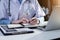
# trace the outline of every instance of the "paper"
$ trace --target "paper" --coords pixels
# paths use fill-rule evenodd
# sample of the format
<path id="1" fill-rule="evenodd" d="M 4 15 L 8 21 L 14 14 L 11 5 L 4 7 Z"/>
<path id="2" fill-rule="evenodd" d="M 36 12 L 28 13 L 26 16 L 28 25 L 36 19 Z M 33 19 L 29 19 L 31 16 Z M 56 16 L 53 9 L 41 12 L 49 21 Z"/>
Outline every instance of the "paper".
<path id="1" fill-rule="evenodd" d="M 22 25 L 18 24 L 8 24 L 8 28 L 13 28 L 24 27 Z"/>
<path id="2" fill-rule="evenodd" d="M 46 26 L 48 22 L 44 22 L 43 24 L 39 24 L 33 25 L 27 24 L 23 24 L 25 28 L 26 27 L 37 27 L 42 26 Z M 23 27 L 22 25 L 18 24 L 8 24 L 8 28 L 12 28 Z"/>
<path id="3" fill-rule="evenodd" d="M 33 25 L 28 24 L 24 24 L 26 28 L 27 27 L 39 27 L 40 25 L 39 24 Z"/>

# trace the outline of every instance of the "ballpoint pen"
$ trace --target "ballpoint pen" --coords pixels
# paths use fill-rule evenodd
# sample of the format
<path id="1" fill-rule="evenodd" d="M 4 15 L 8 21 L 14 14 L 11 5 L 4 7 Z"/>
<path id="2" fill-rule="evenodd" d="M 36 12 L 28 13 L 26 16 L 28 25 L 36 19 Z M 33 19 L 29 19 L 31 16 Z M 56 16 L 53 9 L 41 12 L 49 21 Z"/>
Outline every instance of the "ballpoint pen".
<path id="1" fill-rule="evenodd" d="M 18 24 L 23 25 L 21 26 L 25 27 L 25 24 L 24 26 L 22 22 Z"/>

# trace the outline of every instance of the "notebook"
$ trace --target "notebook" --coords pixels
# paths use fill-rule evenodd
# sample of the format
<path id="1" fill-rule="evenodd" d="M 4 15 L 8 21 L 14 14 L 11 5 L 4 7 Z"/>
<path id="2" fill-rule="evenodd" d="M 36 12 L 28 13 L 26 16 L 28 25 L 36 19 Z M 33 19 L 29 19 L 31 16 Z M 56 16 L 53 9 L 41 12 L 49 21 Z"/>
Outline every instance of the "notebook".
<path id="1" fill-rule="evenodd" d="M 4 35 L 13 35 L 22 34 L 33 33 L 34 31 L 33 30 L 28 28 L 24 28 L 14 29 L 9 29 L 8 26 L 4 25 L 5 26 L 0 26 L 1 31 L 3 34 Z"/>

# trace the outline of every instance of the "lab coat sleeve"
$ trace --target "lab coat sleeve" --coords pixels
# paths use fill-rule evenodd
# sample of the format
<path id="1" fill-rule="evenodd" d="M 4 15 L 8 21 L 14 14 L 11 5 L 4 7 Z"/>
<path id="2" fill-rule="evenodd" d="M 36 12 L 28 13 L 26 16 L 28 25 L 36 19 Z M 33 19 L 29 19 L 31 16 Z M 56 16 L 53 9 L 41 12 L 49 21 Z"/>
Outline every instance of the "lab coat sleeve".
<path id="1" fill-rule="evenodd" d="M 6 0 L 1 0 L 0 3 L 0 19 L 4 17 L 5 17 L 6 10 L 5 9 L 5 2 L 4 1 Z"/>
<path id="2" fill-rule="evenodd" d="M 1 0 L 0 5 L 0 24 L 10 24 L 10 20 L 8 19 L 7 10 L 7 2 L 6 1 L 8 0 Z"/>
<path id="3" fill-rule="evenodd" d="M 3 3 L 5 10 L 8 10 L 8 1 L 10 0 L 4 0 Z"/>
<path id="4" fill-rule="evenodd" d="M 37 0 L 35 0 L 35 4 L 36 10 L 37 11 L 36 14 L 37 19 L 41 21 L 39 22 L 42 23 L 44 22 L 44 18 L 45 14 L 43 10 L 39 4 Z"/>
<path id="5" fill-rule="evenodd" d="M 9 15 L 5 14 L 7 13 L 7 5 L 8 7 L 7 3 L 8 5 L 7 0 L 1 0 L 1 1 L 0 5 L 1 3 L 0 8 L 0 20 L 1 18 L 5 18 Z"/>
<path id="6" fill-rule="evenodd" d="M 40 20 L 40 25 L 41 24 L 45 23 L 44 22 L 44 17 L 37 18 L 38 21 L 36 22 L 39 23 Z"/>

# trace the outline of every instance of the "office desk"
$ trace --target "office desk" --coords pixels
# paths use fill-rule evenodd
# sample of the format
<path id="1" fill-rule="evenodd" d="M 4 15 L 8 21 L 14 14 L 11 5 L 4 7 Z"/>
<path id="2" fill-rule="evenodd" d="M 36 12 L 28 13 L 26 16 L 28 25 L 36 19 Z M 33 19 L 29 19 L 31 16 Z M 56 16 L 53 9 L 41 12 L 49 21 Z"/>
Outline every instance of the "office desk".
<path id="1" fill-rule="evenodd" d="M 45 32 L 37 29 L 34 29 L 35 33 L 27 34 L 17 35 L 5 36 L 1 35 L 2 33 L 0 31 L 0 39 L 3 40 L 48 40 L 60 37 L 60 30 L 48 31 Z"/>
<path id="2" fill-rule="evenodd" d="M 27 34 L 17 35 L 4 36 L 3 35 L 0 31 L 0 39 L 3 40 L 48 40 L 60 37 L 60 30 L 48 31 L 42 31 L 37 29 L 33 29 L 34 31 L 34 33 Z"/>
<path id="3" fill-rule="evenodd" d="M 60 30 L 55 30 L 53 31 L 49 31 L 43 32 L 27 40 L 49 40 L 57 38 L 60 38 Z"/>
<path id="4" fill-rule="evenodd" d="M 41 31 L 40 33 L 40 31 L 36 29 L 32 29 L 34 30 L 34 33 L 26 34 L 19 35 L 15 35 L 5 36 L 0 32 L 0 39 L 3 40 L 28 40 L 33 37 L 43 32 Z"/>

